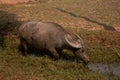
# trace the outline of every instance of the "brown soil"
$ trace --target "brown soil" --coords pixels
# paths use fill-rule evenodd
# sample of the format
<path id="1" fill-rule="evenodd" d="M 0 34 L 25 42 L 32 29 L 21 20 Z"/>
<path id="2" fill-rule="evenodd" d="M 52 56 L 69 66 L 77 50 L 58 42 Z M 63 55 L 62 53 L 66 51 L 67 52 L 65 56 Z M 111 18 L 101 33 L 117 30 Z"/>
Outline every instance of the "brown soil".
<path id="1" fill-rule="evenodd" d="M 114 27 L 116 31 L 120 32 L 120 25 L 113 25 L 113 27 Z"/>
<path id="2" fill-rule="evenodd" d="M 0 0 L 0 4 L 12 4 L 23 3 L 31 1 L 36 1 L 34 0 Z"/>

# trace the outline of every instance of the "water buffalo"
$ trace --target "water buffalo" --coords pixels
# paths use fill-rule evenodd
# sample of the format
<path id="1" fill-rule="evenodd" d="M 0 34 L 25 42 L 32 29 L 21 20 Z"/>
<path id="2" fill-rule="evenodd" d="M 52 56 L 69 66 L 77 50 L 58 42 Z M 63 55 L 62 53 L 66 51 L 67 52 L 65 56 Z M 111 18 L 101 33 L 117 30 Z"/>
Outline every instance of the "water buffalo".
<path id="1" fill-rule="evenodd" d="M 28 45 L 40 50 L 46 49 L 47 50 L 53 55 L 55 59 L 58 59 L 59 57 L 59 53 L 64 49 L 68 49 L 73 51 L 75 55 L 76 56 L 81 59 L 84 63 L 88 63 L 89 61 L 89 59 L 86 53 L 85 52 L 83 40 L 78 36 L 78 37 L 79 38 L 75 39 L 62 28 L 63 27 L 58 24 L 50 22 L 44 22 L 30 21 L 25 23 L 21 26 L 20 26 L 19 30 L 19 34 L 21 46 L 23 50 L 23 54 L 26 56 L 28 53 Z"/>

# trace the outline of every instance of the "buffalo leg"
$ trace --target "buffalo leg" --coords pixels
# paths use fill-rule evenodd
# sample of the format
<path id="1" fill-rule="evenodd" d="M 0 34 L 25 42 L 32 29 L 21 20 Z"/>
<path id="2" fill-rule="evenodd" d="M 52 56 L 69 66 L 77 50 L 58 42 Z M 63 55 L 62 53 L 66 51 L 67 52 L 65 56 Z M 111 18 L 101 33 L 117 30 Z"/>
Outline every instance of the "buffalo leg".
<path id="1" fill-rule="evenodd" d="M 55 58 L 55 60 L 59 59 L 59 55 L 56 50 L 55 48 L 50 48 L 49 50 L 51 53 Z"/>
<path id="2" fill-rule="evenodd" d="M 62 49 L 56 49 L 60 57 L 62 56 L 61 53 L 62 53 Z"/>
<path id="3" fill-rule="evenodd" d="M 20 39 L 21 47 L 22 52 L 24 56 L 27 56 L 28 52 L 27 44 L 25 40 L 24 39 Z"/>

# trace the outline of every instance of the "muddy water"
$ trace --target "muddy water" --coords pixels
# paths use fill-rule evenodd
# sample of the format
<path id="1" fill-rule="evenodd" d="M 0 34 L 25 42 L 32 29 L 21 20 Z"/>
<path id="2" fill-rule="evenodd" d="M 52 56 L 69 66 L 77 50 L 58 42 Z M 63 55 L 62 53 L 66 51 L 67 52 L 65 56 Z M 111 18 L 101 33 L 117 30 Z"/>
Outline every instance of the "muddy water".
<path id="1" fill-rule="evenodd" d="M 105 74 L 109 74 L 109 77 L 108 75 L 109 79 L 110 80 L 114 80 L 114 76 L 120 76 L 120 64 L 104 64 L 98 63 L 100 64 L 89 64 L 88 66 L 91 71 L 99 72 L 100 73 Z"/>

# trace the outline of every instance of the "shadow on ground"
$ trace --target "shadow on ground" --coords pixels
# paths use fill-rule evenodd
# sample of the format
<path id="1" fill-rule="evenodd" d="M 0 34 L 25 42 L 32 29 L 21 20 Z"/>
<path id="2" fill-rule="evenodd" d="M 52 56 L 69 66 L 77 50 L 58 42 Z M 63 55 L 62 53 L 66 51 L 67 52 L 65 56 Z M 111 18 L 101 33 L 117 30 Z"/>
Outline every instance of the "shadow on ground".
<path id="1" fill-rule="evenodd" d="M 64 13 L 66 13 L 74 17 L 81 18 L 92 23 L 97 24 L 104 27 L 105 30 L 114 31 L 116 31 L 114 27 L 103 23 L 101 23 L 91 19 L 84 16 L 77 15 L 73 13 L 60 8 L 55 8 L 58 10 Z"/>
<path id="2" fill-rule="evenodd" d="M 28 55 L 31 57 L 40 57 L 47 56 L 53 60 L 54 60 L 54 56 L 52 55 L 53 54 L 48 51 L 49 50 L 44 49 L 46 50 L 38 50 L 34 48 L 29 48 L 28 54 L 29 53 Z M 60 59 L 73 62 L 73 61 L 80 62 L 81 62 L 79 58 L 78 60 L 74 55 L 75 54 L 70 55 L 72 54 L 66 54 L 68 53 L 64 52 L 64 50 L 59 54 L 60 56 L 60 58 L 58 59 Z"/>
<path id="3" fill-rule="evenodd" d="M 13 34 L 14 33 L 15 35 L 15 29 L 20 23 L 21 22 L 17 20 L 17 16 L 15 14 L 7 12 L 7 11 L 0 10 L 0 47 L 3 47 L 4 45 L 5 36 L 7 36 L 9 34 Z"/>

